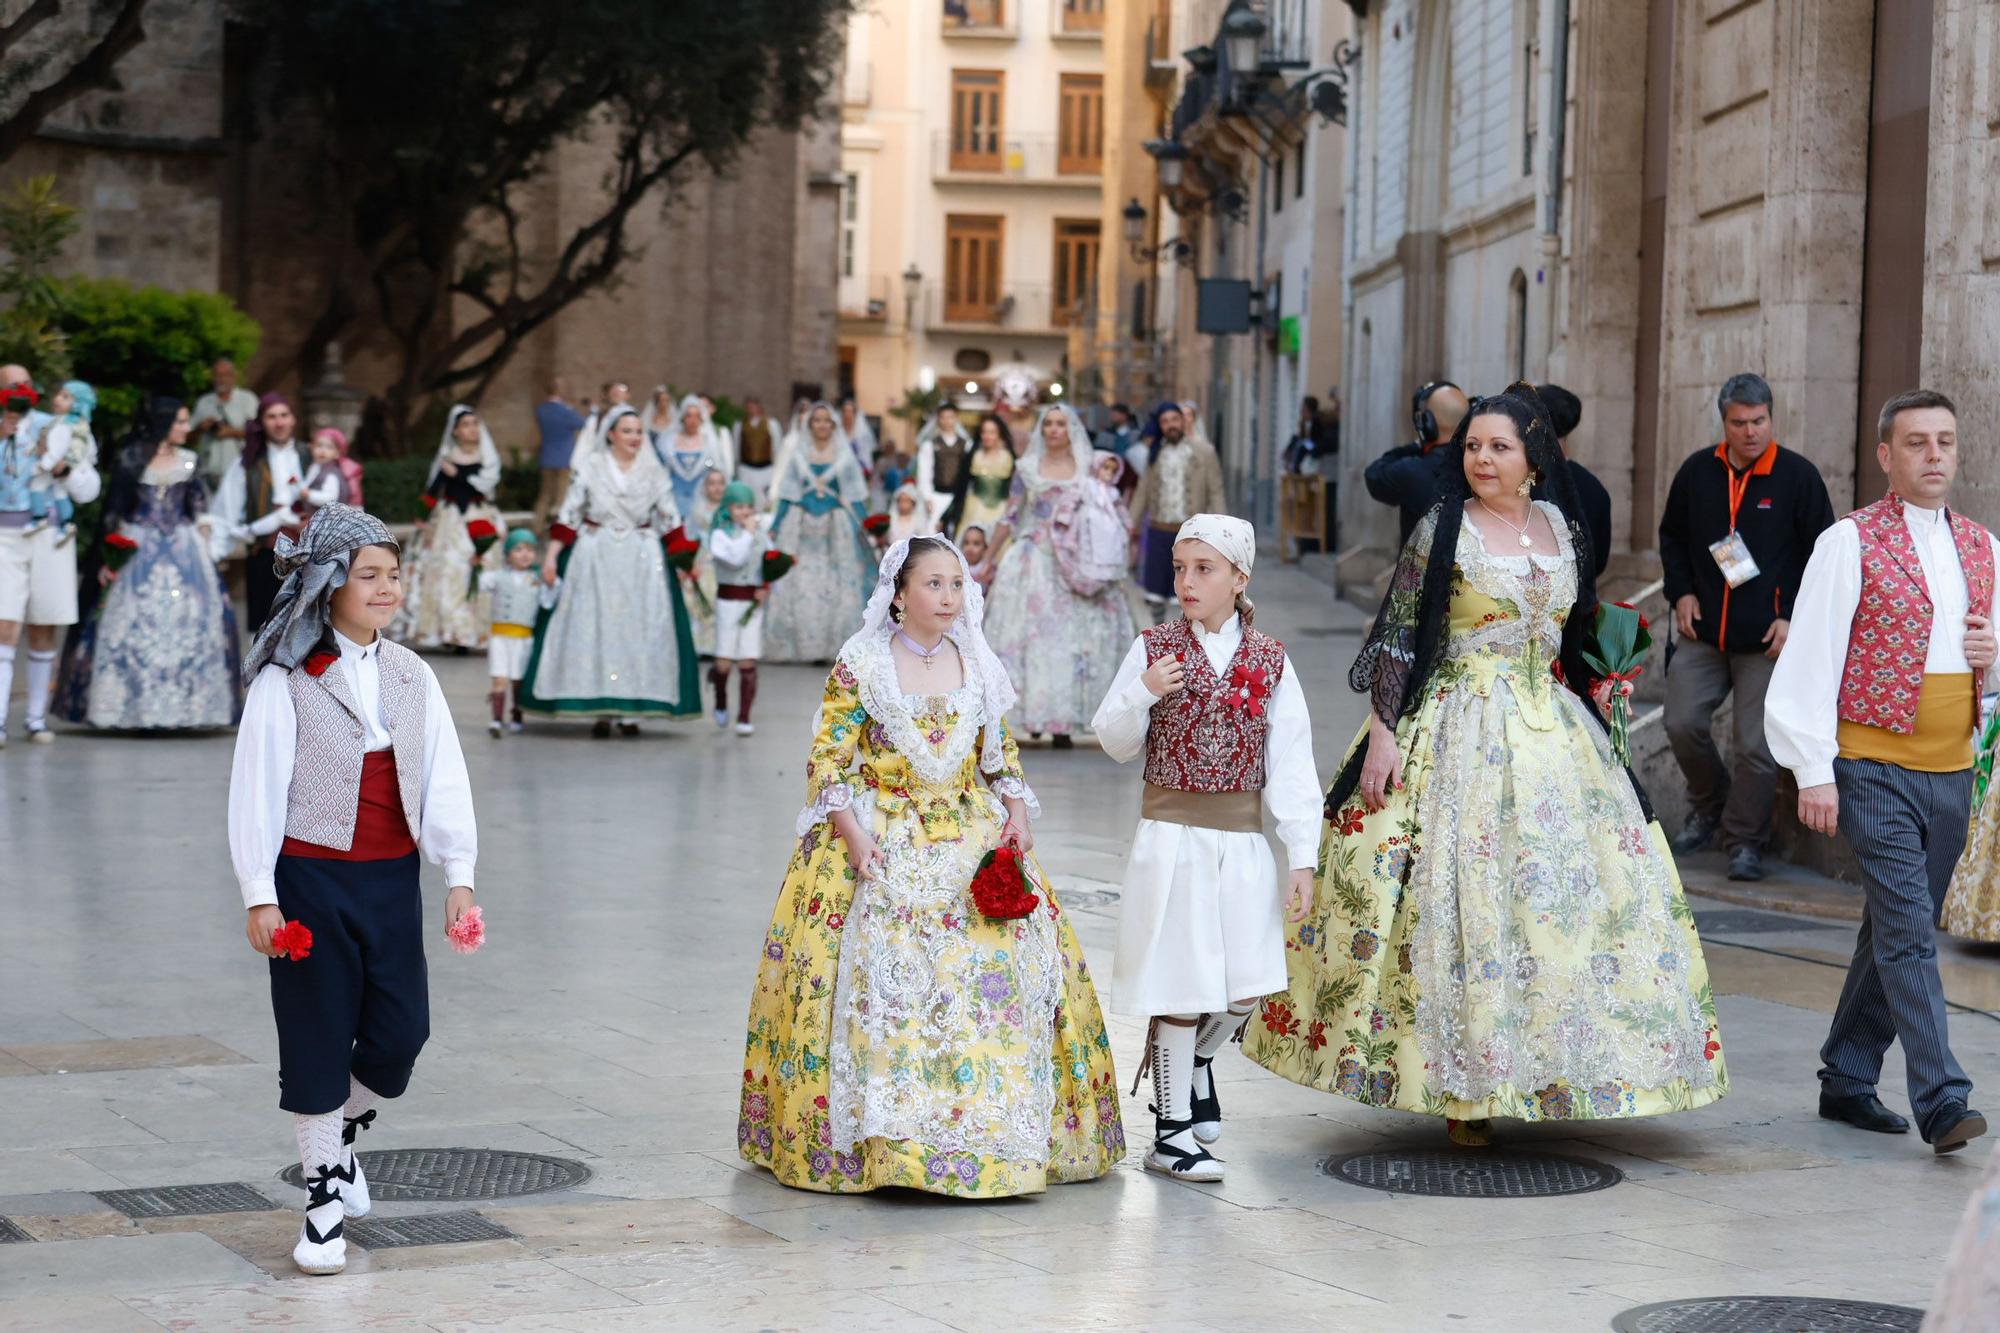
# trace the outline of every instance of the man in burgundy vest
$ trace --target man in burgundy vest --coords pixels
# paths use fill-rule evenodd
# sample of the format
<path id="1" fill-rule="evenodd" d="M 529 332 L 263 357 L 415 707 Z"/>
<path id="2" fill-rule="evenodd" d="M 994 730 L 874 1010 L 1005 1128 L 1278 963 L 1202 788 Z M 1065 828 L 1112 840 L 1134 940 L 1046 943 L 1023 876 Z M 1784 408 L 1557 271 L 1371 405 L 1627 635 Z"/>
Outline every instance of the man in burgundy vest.
<path id="1" fill-rule="evenodd" d="M 1765 724 L 1772 753 L 1798 779 L 1800 822 L 1826 836 L 1844 832 L 1863 873 L 1865 911 L 1844 989 L 1822 1052 L 1820 1115 L 1865 1129 L 1900 1134 L 1909 1126 L 1875 1096 L 1882 1060 L 1892 1039 L 1903 1043 L 1911 1107 L 1923 1136 L 1939 1154 L 1955 1151 L 1987 1129 L 1983 1115 L 1969 1107 L 1971 1083 L 1949 1049 L 1944 995 L 1936 957 L 1935 922 L 1968 831 L 1975 727 L 1986 676 L 1997 655 L 1992 615 L 1997 549 L 1991 532 L 1946 506 L 1958 461 L 1955 407 L 1943 394 L 1919 389 L 1892 397 L 1880 412 L 1878 456 L 1891 493 L 1833 525 L 1818 539 L 1796 601 L 1790 633 L 1767 693 Z"/>

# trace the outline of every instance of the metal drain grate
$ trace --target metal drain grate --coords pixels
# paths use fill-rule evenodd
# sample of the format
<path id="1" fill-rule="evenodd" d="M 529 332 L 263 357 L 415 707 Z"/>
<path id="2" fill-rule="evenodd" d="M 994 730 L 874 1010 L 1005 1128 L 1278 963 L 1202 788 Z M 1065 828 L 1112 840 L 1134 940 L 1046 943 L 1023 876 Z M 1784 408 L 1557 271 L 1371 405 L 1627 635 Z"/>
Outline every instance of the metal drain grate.
<path id="1" fill-rule="evenodd" d="M 33 1237 L 10 1219 L 0 1216 L 0 1244 L 15 1243 L 28 1243 L 33 1241 Z"/>
<path id="2" fill-rule="evenodd" d="M 1652 1304 L 1623 1312 L 1614 1318 L 1612 1327 L 1620 1333 L 1901 1333 L 1916 1333 L 1923 1321 L 1923 1311 L 1907 1307 L 1834 1299 L 1750 1296 L 1697 1299 Z"/>
<path id="3" fill-rule="evenodd" d="M 274 1210 L 279 1206 L 248 1184 L 228 1182 L 200 1185 L 155 1187 L 93 1192 L 94 1198 L 131 1218 L 157 1218 Z"/>
<path id="4" fill-rule="evenodd" d="M 1718 934 L 1749 934 L 1844 929 L 1841 923 L 1794 917 L 1754 910 L 1696 910 L 1695 917 L 1699 933 L 1703 935 Z"/>
<path id="5" fill-rule="evenodd" d="M 393 1202 L 484 1200 L 522 1196 L 577 1187 L 591 1179 L 591 1171 L 580 1161 L 537 1154 L 483 1149 L 452 1148 L 448 1149 L 402 1149 L 358 1154 L 373 1198 Z M 295 1188 L 304 1189 L 302 1168 L 295 1164 L 282 1171 L 280 1177 Z"/>
<path id="6" fill-rule="evenodd" d="M 514 1233 L 476 1212 L 456 1212 L 392 1218 L 372 1217 L 346 1223 L 345 1235 L 364 1248 L 372 1250 L 452 1244 L 513 1238 Z"/>
<path id="7" fill-rule="evenodd" d="M 1320 1164 L 1324 1173 L 1365 1188 L 1423 1196 L 1467 1198 L 1524 1198 L 1579 1194 L 1608 1188 L 1624 1179 L 1621 1171 L 1607 1164 L 1551 1153 L 1508 1149 L 1456 1150 L 1401 1149 L 1368 1151 L 1330 1157 Z"/>

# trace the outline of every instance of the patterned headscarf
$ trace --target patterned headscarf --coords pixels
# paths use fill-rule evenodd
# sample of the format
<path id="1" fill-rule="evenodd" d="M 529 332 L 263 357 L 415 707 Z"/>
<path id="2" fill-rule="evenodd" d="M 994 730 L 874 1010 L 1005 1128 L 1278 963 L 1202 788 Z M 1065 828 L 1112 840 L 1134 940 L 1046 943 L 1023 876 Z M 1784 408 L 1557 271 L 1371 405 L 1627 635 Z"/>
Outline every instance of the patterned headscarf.
<path id="1" fill-rule="evenodd" d="M 274 571 L 284 579 L 269 616 L 243 660 L 243 679 L 250 684 L 267 663 L 295 670 L 328 636 L 332 593 L 345 584 L 353 553 L 370 545 L 401 551 L 398 543 L 379 519 L 354 506 L 335 502 L 315 511 L 296 541 L 281 534 L 276 543 Z"/>
<path id="2" fill-rule="evenodd" d="M 1246 575 L 1251 574 L 1256 554 L 1255 535 L 1252 525 L 1243 519 L 1221 514 L 1197 514 L 1186 520 L 1180 527 L 1174 540 L 1175 544 L 1192 540 L 1202 541 L 1213 548 Z"/>

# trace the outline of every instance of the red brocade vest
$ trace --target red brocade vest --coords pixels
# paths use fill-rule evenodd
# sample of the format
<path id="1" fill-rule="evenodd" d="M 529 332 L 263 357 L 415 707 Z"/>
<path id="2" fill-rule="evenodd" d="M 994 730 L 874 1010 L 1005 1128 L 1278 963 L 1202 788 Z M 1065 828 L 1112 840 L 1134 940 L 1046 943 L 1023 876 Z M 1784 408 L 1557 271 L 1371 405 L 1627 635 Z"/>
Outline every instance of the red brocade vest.
<path id="1" fill-rule="evenodd" d="M 1186 618 L 1175 618 L 1142 633 L 1148 667 L 1163 657 L 1179 655 L 1185 669 L 1183 689 L 1157 700 L 1150 711 L 1144 779 L 1150 785 L 1186 792 L 1211 793 L 1259 791 L 1265 786 L 1269 701 L 1282 676 L 1285 654 L 1282 643 L 1253 629 L 1246 629 L 1224 677 L 1218 677 Z"/>
<path id="2" fill-rule="evenodd" d="M 1914 734 L 1933 618 L 1931 594 L 1898 498 L 1892 494 L 1849 515 L 1860 531 L 1862 583 L 1839 693 L 1838 717 L 1841 721 L 1882 728 L 1901 735 Z M 1989 532 L 1973 521 L 1946 509 L 1945 514 L 1967 585 L 1972 614 L 1990 615 L 1996 582 L 1993 554 Z M 1983 696 L 1984 671 L 1973 671 L 1973 698 Z"/>

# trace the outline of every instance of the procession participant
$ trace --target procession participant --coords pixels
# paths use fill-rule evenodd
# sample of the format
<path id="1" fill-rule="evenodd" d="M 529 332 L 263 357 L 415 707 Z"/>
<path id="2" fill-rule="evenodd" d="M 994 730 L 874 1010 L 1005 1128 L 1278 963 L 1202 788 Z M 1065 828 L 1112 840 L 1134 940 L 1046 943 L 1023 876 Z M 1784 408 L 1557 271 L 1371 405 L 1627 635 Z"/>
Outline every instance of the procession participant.
<path id="1" fill-rule="evenodd" d="M 1211 443 L 1189 436 L 1189 417 L 1178 404 L 1163 403 L 1156 413 L 1157 438 L 1152 459 L 1139 481 L 1128 507 L 1133 529 L 1134 548 L 1141 553 L 1141 588 L 1159 616 L 1175 593 L 1172 566 L 1173 537 L 1184 521 L 1195 513 L 1224 513 L 1228 507 L 1219 456 Z"/>
<path id="2" fill-rule="evenodd" d="M 941 531 L 954 536 L 976 526 L 990 531 L 1005 518 L 1017 458 L 1011 434 L 997 412 L 984 417 L 976 430 L 977 443 L 966 466 L 960 472 L 957 485 L 942 518 Z"/>
<path id="3" fill-rule="evenodd" d="M 593 736 L 608 738 L 615 719 L 625 736 L 637 736 L 639 716 L 685 718 L 701 712 L 698 663 L 679 581 L 667 565 L 663 541 L 680 524 L 666 471 L 647 444 L 638 411 L 621 404 L 606 413 L 605 448 L 593 451 L 574 469 L 569 492 L 552 530 L 541 568 L 544 585 L 562 584 L 555 606 L 538 624 L 534 647 L 519 694 L 524 712 L 594 718 Z"/>
<path id="4" fill-rule="evenodd" d="M 306 468 L 297 442 L 298 418 L 286 396 L 273 392 L 260 398 L 258 413 L 245 428 L 242 453 L 229 466 L 219 486 L 211 511 L 219 521 L 230 523 L 234 540 L 249 544 L 244 571 L 248 631 L 254 635 L 267 619 L 281 579 L 274 571 L 274 547 L 280 534 L 295 538 L 302 520 L 298 507 L 304 498 Z"/>
<path id="5" fill-rule="evenodd" d="M 878 441 L 867 417 L 859 411 L 857 400 L 851 395 L 846 395 L 838 402 L 841 424 L 865 476 L 871 476 L 874 470 Z"/>
<path id="6" fill-rule="evenodd" d="M 352 1143 L 375 1120 L 377 1102 L 401 1096 L 430 1030 L 419 867 L 424 859 L 443 867 L 449 888 L 443 920 L 449 932 L 472 910 L 477 837 L 469 780 L 449 708 L 435 676 L 419 656 L 383 637 L 401 599 L 397 543 L 379 519 L 337 503 L 319 511 L 297 540 L 281 535 L 274 551 L 283 586 L 243 665 L 249 690 L 237 739 L 229 791 L 228 836 L 251 948 L 267 956 L 279 1054 L 280 1108 L 292 1112 L 308 1200 L 293 1263 L 308 1275 L 338 1274 L 345 1266 L 344 1220 L 371 1210 L 366 1183 Z"/>
<path id="7" fill-rule="evenodd" d="M 1836 522 L 1818 537 L 1793 604 L 1790 633 L 1771 680 L 1763 717 L 1773 755 L 1797 777 L 1799 821 L 1824 836 L 1844 833 L 1861 870 L 1865 910 L 1846 981 L 1822 1052 L 1820 1116 L 1878 1132 L 1905 1133 L 1909 1123 L 1882 1105 L 1876 1092 L 1885 1052 L 1893 1039 L 1902 1042 L 1910 1101 L 1922 1137 L 1939 1154 L 1956 1151 L 1988 1127 L 1970 1103 L 1972 1083 L 1950 1050 L 1945 997 L 1937 960 L 1935 922 L 1967 834 L 1978 702 L 1997 653 L 1993 628 L 1996 544 L 1989 530 L 1947 507 L 1959 459 L 1956 408 L 1942 393 L 1919 389 L 1890 398 L 1879 413 L 1877 459 L 1888 479 L 1888 495 Z"/>
<path id="8" fill-rule="evenodd" d="M 736 479 L 748 484 L 756 494 L 760 507 L 767 502 L 773 479 L 773 469 L 781 439 L 778 428 L 765 413 L 760 399 L 751 397 L 745 400 L 744 416 L 732 427 L 737 465 Z"/>
<path id="9" fill-rule="evenodd" d="M 692 394 L 682 398 L 674 415 L 665 428 L 651 435 L 655 451 L 668 471 L 676 510 L 685 516 L 697 511 L 702 478 L 711 472 L 720 473 L 726 481 L 730 471 L 728 458 L 719 433 L 711 424 L 701 400 Z"/>
<path id="10" fill-rule="evenodd" d="M 751 716 L 758 688 L 758 660 L 762 654 L 762 630 L 770 588 L 762 573 L 766 534 L 764 518 L 757 512 L 754 492 L 745 484 L 737 481 L 726 486 L 705 542 L 713 571 L 715 645 L 710 676 L 715 702 L 713 717 L 718 727 L 728 726 L 728 683 L 733 667 L 739 675 L 739 705 L 735 732 L 746 737 L 755 734 Z"/>
<path id="11" fill-rule="evenodd" d="M 1438 452 L 1451 440 L 1470 403 L 1463 390 L 1448 380 L 1435 380 L 1420 386 L 1413 395 L 1411 414 L 1414 439 L 1385 451 L 1364 470 L 1364 483 L 1371 497 L 1383 504 L 1397 507 L 1399 514 L 1398 547 L 1406 546 L 1415 526 L 1439 500 L 1444 457 Z"/>
<path id="12" fill-rule="evenodd" d="M 822 662 L 832 659 L 860 614 L 876 566 L 872 543 L 863 528 L 867 483 L 840 433 L 837 415 L 827 403 L 814 403 L 806 414 L 802 437 L 787 445 L 785 462 L 778 475 L 772 531 L 774 545 L 795 557 L 796 567 L 773 588 L 767 605 L 763 639 L 766 660 L 781 662 Z"/>
<path id="13" fill-rule="evenodd" d="M 1350 683 L 1371 696 L 1371 713 L 1326 797 L 1317 907 L 1287 938 L 1288 988 L 1266 999 L 1245 1038 L 1245 1054 L 1283 1077 L 1369 1105 L 1444 1118 L 1451 1141 L 1467 1147 L 1489 1142 L 1490 1119 L 1587 1120 L 1653 1116 L 1700 1107 L 1725 1095 L 1728 1083 L 1701 945 L 1666 843 L 1633 776 L 1615 760 L 1585 657 L 1599 609 L 1587 531 L 1546 412 L 1529 384 L 1474 403 L 1449 447 L 1442 498 L 1405 547 Z M 1530 499 L 1538 480 L 1555 501 Z"/>
<path id="14" fill-rule="evenodd" d="M 960 420 L 957 405 L 946 399 L 920 434 L 917 449 L 915 481 L 926 508 L 926 532 L 938 531 L 951 504 L 961 474 L 969 462 L 971 442 Z"/>
<path id="15" fill-rule="evenodd" d="M 247 426 L 258 413 L 259 401 L 254 393 L 239 385 L 237 368 L 229 358 L 219 358 L 211 368 L 212 389 L 196 400 L 192 415 L 196 443 L 200 456 L 201 479 L 210 487 L 217 486 L 233 461 L 241 452 Z"/>
<path id="16" fill-rule="evenodd" d="M 1020 693 L 1012 724 L 1035 735 L 1051 734 L 1057 748 L 1071 748 L 1075 734 L 1083 732 L 1117 674 L 1119 660 L 1135 633 L 1132 611 L 1121 582 L 1104 582 L 1064 562 L 1072 547 L 1057 540 L 1052 517 L 1096 484 L 1090 476 L 1091 440 L 1080 416 L 1065 406 L 1045 407 L 1015 473 L 1008 514 L 993 536 L 995 574 L 990 636 Z"/>
<path id="17" fill-rule="evenodd" d="M 1666 599 L 1673 608 L 1676 639 L 1667 663 L 1666 733 L 1687 788 L 1689 816 L 1673 847 L 1680 855 L 1702 850 L 1720 833 L 1729 858 L 1730 879 L 1762 880 L 1762 856 L 1772 834 L 1778 766 L 1765 739 L 1764 717 L 1772 675 L 1789 630 L 1791 612 L 1814 541 L 1835 520 L 1830 498 L 1817 468 L 1806 457 L 1781 447 L 1772 436 L 1772 392 L 1760 376 L 1740 373 L 1725 383 L 1716 401 L 1725 439 L 1690 455 L 1676 474 L 1660 515 L 1659 544 Z M 1713 738 L 1715 712 L 1733 694 L 1732 764 L 1725 766 Z"/>
<path id="18" fill-rule="evenodd" d="M 797 819 L 795 849 L 771 919 L 751 1000 L 737 1135 L 740 1156 L 795 1188 L 843 1194 L 896 1186 L 966 1198 L 1004 1198 L 1105 1175 L 1123 1155 L 1124 1135 L 1107 1032 L 1080 944 L 1034 859 L 1030 819 L 1040 812 L 1005 720 L 1013 688 L 980 631 L 982 599 L 955 547 L 929 536 L 891 546 L 865 614 L 828 678 L 807 763 L 806 806 Z M 981 870 L 1012 881 L 1004 902 L 982 896 Z"/>
<path id="19" fill-rule="evenodd" d="M 156 398 L 146 404 L 117 454 L 99 518 L 100 540 L 92 546 L 82 595 L 91 603 L 70 639 L 58 692 L 68 720 L 123 731 L 169 731 L 221 728 L 235 724 L 242 705 L 236 624 L 230 598 L 214 564 L 215 543 L 196 452 L 186 446 L 190 425 L 188 409 L 176 399 Z M 117 570 L 103 560 L 104 540 L 114 536 L 136 548 Z"/>
<path id="20" fill-rule="evenodd" d="M 1322 802 L 1305 696 L 1284 645 L 1255 629 L 1248 593 L 1256 536 L 1249 522 L 1203 513 L 1185 521 L 1174 540 L 1173 566 L 1181 615 L 1140 633 L 1091 723 L 1107 754 L 1121 762 L 1145 758 L 1145 794 L 1125 880 L 1112 985 L 1112 1011 L 1151 1019 L 1147 1060 L 1153 1078 L 1156 1138 L 1145 1167 L 1185 1181 L 1220 1181 L 1224 1167 L 1204 1147 L 1221 1137 L 1221 1115 L 1211 1063 L 1246 1024 L 1259 999 L 1287 986 L 1280 878 L 1261 827 L 1264 808 L 1276 819 L 1289 859 L 1289 897 L 1282 905 L 1294 923 L 1303 922 L 1312 905 Z"/>
<path id="21" fill-rule="evenodd" d="M 533 509 L 533 528 L 538 533 L 545 531 L 549 516 L 561 505 L 566 491 L 574 453 L 588 419 L 568 403 L 567 382 L 560 376 L 550 379 L 547 398 L 535 408 L 535 417 L 539 436 L 538 453 L 539 482 Z"/>
<path id="22" fill-rule="evenodd" d="M 308 515 L 316 509 L 332 503 L 343 503 L 360 507 L 350 492 L 345 455 L 346 443 L 344 434 L 335 428 L 326 428 L 313 433 L 310 449 L 312 464 L 306 479 L 304 501 Z"/>
<path id="23" fill-rule="evenodd" d="M 503 472 L 499 452 L 483 418 L 471 407 L 461 403 L 451 408 L 424 490 L 429 516 L 418 524 L 406 574 L 406 601 L 399 627 L 400 636 L 418 648 L 485 649 L 490 625 L 480 598 L 477 573 L 497 567 L 501 561 L 479 550 L 470 526 L 481 522 L 494 540 L 504 531 L 504 521 L 494 501 Z"/>
<path id="24" fill-rule="evenodd" d="M 629 384 L 623 381 L 614 380 L 605 382 L 602 387 L 602 401 L 596 404 L 586 403 L 588 410 L 583 428 L 576 437 L 571 453 L 570 469 L 573 473 L 580 466 L 583 459 L 593 453 L 602 451 L 606 445 L 609 416 L 617 407 L 630 407 L 637 413 L 638 407 L 630 402 L 631 393 Z"/>
<path id="25" fill-rule="evenodd" d="M 539 542 L 533 531 L 517 527 L 505 537 L 502 568 L 481 572 L 479 589 L 488 598 L 490 626 L 487 650 L 491 689 L 489 734 L 497 739 L 506 732 L 520 732 L 525 728 L 520 688 L 533 646 L 533 632 L 541 611 L 553 607 L 558 589 L 541 582 Z"/>
<path id="26" fill-rule="evenodd" d="M 97 399 L 92 385 L 74 380 L 63 383 L 50 399 L 48 417 L 35 440 L 39 471 L 45 478 L 60 466 L 95 465 L 100 453 L 90 425 Z M 44 481 L 31 489 L 31 529 L 44 521 L 57 528 L 59 545 L 73 540 L 75 533 L 76 504 L 63 489 Z"/>
<path id="27" fill-rule="evenodd" d="M 16 657 L 26 625 L 25 724 L 28 741 L 44 744 L 54 740 L 46 719 L 56 671 L 59 630 L 77 622 L 79 613 L 76 544 L 51 523 L 32 526 L 34 512 L 50 513 L 58 496 L 77 506 L 97 499 L 102 483 L 93 458 L 49 457 L 41 440 L 30 436 L 30 414 L 35 412 L 40 397 L 29 383 L 0 388 L 0 749 L 4 746 Z M 40 414 L 39 430 L 46 432 L 47 414 Z"/>

